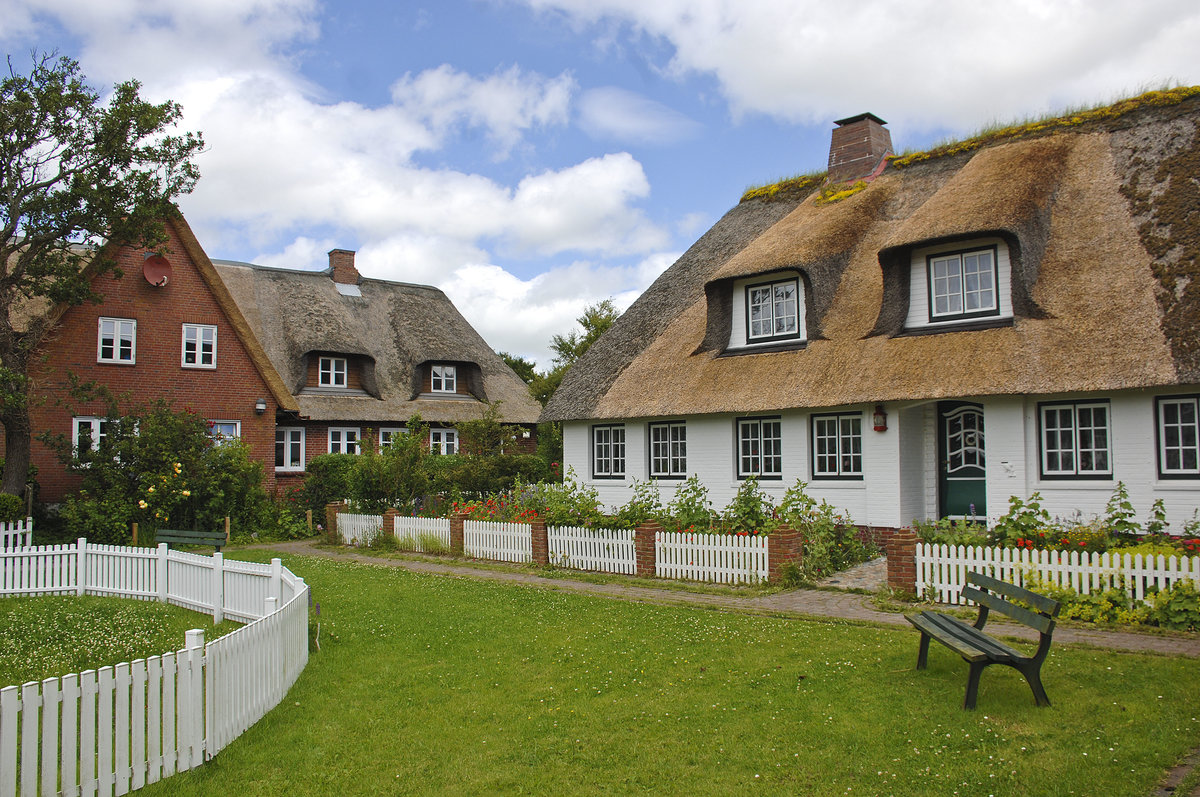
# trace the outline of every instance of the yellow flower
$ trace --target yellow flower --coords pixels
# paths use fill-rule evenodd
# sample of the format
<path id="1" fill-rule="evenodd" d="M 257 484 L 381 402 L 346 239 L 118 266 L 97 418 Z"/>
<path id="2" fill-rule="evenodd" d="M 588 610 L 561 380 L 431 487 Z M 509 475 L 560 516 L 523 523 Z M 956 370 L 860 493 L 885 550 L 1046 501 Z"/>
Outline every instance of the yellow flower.
<path id="1" fill-rule="evenodd" d="M 183 490 L 181 494 L 185 497 L 190 497 L 191 494 L 190 490 Z"/>
<path id="2" fill-rule="evenodd" d="M 153 493 L 155 488 L 152 486 L 148 488 L 148 492 L 151 493 Z"/>
<path id="3" fill-rule="evenodd" d="M 138 504 L 140 509 L 146 509 L 148 505 L 146 501 L 144 500 L 139 500 Z"/>

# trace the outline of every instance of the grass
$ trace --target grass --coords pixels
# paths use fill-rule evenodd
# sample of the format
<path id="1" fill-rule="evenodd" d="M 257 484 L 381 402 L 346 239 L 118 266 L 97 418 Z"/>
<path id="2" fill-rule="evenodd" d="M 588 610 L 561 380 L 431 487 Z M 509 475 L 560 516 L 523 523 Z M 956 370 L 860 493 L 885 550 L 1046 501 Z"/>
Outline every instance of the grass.
<path id="1" fill-rule="evenodd" d="M 211 616 L 153 601 L 124 600 L 91 596 L 77 597 L 41 596 L 36 597 L 0 599 L 0 685 L 14 685 L 179 650 L 184 646 L 186 630 L 203 628 L 209 641 L 240 626 L 229 620 L 214 627 Z"/>
<path id="2" fill-rule="evenodd" d="M 983 678 L 977 712 L 960 710 L 966 667 L 955 655 L 935 645 L 927 672 L 913 671 L 917 639 L 911 631 L 639 604 L 485 581 L 418 574 L 391 567 L 291 556 L 284 563 L 307 580 L 320 607 L 321 647 L 281 706 L 205 766 L 146 789 L 144 794 L 486 794 L 680 793 L 1146 795 L 1172 764 L 1200 742 L 1200 693 L 1191 688 L 1197 666 L 1194 660 L 1055 646 L 1043 674 L 1054 707 L 1038 710 L 1018 673 L 992 667 Z M 269 558 L 270 552 L 244 551 L 239 556 Z"/>

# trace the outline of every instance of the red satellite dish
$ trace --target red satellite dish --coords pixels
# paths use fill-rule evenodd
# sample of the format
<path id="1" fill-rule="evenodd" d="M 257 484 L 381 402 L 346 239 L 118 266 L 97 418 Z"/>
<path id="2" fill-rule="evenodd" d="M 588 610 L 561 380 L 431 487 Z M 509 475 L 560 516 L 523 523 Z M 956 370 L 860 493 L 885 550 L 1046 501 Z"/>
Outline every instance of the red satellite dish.
<path id="1" fill-rule="evenodd" d="M 164 257 L 160 255 L 151 255 L 144 260 L 143 267 L 143 273 L 146 280 L 151 284 L 157 287 L 162 287 L 168 284 L 171 274 L 172 268 L 168 260 Z"/>

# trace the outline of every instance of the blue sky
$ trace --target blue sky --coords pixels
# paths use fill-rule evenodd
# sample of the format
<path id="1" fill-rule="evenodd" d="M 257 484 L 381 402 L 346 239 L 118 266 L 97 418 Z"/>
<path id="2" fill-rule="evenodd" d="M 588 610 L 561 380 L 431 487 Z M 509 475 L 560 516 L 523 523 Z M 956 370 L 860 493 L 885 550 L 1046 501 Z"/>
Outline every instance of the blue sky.
<path id="1" fill-rule="evenodd" d="M 135 77 L 148 98 L 182 103 L 186 128 L 204 132 L 200 185 L 179 203 L 210 257 L 297 268 L 323 268 L 329 248 L 353 248 L 365 276 L 439 285 L 493 346 L 549 364 L 548 338 L 569 329 L 585 306 L 610 296 L 623 309 L 752 185 L 825 167 L 832 121 L 868 110 L 887 120 L 897 148 L 921 148 L 986 124 L 1107 101 L 1149 88 L 1199 82 L 1200 7 L 1192 0 L 1036 0 L 978 3 L 955 0 L 652 0 L 443 0 L 436 2 L 277 0 L 0 0 L 0 39 L 19 71 L 27 67 L 29 50 L 56 51 L 75 58 L 98 89 Z"/>

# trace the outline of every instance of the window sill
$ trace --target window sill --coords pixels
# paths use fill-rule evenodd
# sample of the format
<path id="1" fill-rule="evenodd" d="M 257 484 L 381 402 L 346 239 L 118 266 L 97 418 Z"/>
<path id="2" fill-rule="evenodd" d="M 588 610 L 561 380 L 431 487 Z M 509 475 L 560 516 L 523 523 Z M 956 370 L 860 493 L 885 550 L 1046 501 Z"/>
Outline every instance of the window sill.
<path id="1" fill-rule="evenodd" d="M 770 343 L 742 346 L 735 348 L 727 348 L 717 355 L 717 358 L 792 351 L 804 350 L 807 346 L 808 340 L 800 340 L 798 341 Z"/>
<path id="2" fill-rule="evenodd" d="M 1050 477 L 1041 476 L 1034 486 L 1039 489 L 1065 489 L 1102 491 L 1111 492 L 1115 489 L 1116 481 L 1111 476 L 1099 477 L 1078 477 L 1074 476 Z"/>
<path id="3" fill-rule="evenodd" d="M 216 365 L 181 364 L 181 369 L 192 370 L 199 370 L 216 371 Z"/>
<path id="4" fill-rule="evenodd" d="M 97 364 L 104 365 L 108 365 L 131 366 L 136 365 L 136 361 L 103 360 L 98 358 Z"/>
<path id="5" fill-rule="evenodd" d="M 366 391 L 359 389 L 332 387 L 307 386 L 301 389 L 298 395 L 305 396 L 327 396 L 350 397 L 371 397 Z"/>
<path id="6" fill-rule="evenodd" d="M 1156 491 L 1195 491 L 1200 490 L 1200 475 L 1195 476 L 1167 477 L 1169 478 L 1160 477 L 1152 483 L 1152 489 Z"/>
<path id="7" fill-rule="evenodd" d="M 864 478 L 859 476 L 837 477 L 823 477 L 813 476 L 808 483 L 811 489 L 831 489 L 866 490 L 866 482 Z"/>
<path id="8" fill-rule="evenodd" d="M 981 320 L 976 319 L 960 321 L 931 322 L 928 326 L 908 327 L 900 331 L 895 337 L 917 336 L 956 332 L 982 331 L 992 329 L 1013 327 L 1014 323 L 1014 317 L 1006 317 Z"/>

